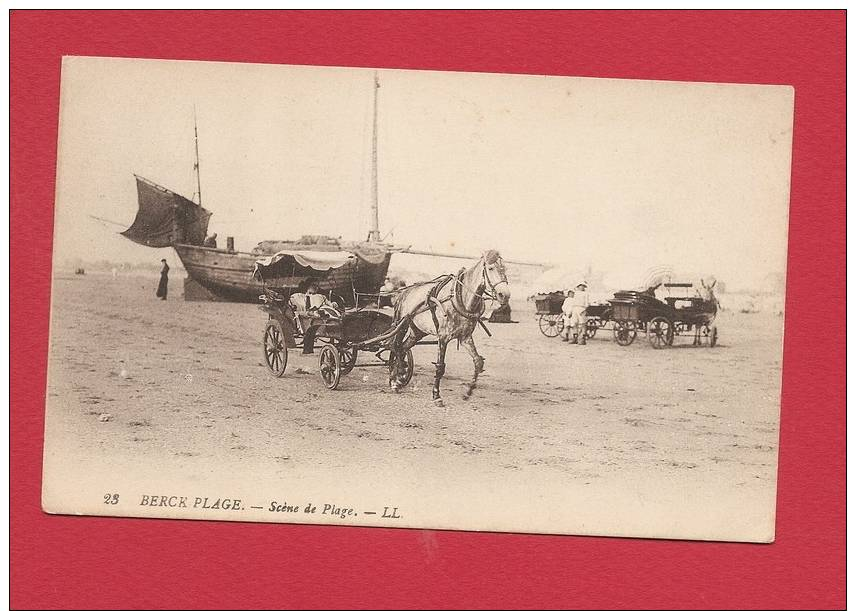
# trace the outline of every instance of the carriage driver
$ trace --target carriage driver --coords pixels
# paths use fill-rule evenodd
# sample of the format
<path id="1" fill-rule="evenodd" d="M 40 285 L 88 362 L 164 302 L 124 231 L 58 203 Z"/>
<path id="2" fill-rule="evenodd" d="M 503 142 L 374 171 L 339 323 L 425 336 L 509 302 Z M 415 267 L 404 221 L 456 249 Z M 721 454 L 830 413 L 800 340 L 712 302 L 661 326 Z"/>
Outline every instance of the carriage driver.
<path id="1" fill-rule="evenodd" d="M 568 296 L 564 301 L 562 307 L 564 318 L 563 341 L 569 342 L 569 335 L 573 326 L 573 337 L 570 342 L 574 344 L 578 343 L 581 345 L 586 345 L 586 339 L 585 335 L 587 318 L 586 311 L 589 305 L 589 297 L 587 293 L 587 283 L 582 281 L 575 287 L 575 291 L 569 291 Z"/>

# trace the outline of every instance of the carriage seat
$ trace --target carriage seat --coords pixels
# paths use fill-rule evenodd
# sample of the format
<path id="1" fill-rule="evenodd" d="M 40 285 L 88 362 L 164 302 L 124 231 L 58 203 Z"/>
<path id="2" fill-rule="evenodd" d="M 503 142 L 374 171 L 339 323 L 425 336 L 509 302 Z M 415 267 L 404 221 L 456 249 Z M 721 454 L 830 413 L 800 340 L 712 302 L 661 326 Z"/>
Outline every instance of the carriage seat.
<path id="1" fill-rule="evenodd" d="M 301 333 L 305 333 L 309 326 L 315 321 L 319 319 L 340 318 L 341 313 L 335 304 L 328 301 L 324 295 L 316 293 L 314 294 L 294 293 L 289 298 L 288 303 L 297 322 Z"/>

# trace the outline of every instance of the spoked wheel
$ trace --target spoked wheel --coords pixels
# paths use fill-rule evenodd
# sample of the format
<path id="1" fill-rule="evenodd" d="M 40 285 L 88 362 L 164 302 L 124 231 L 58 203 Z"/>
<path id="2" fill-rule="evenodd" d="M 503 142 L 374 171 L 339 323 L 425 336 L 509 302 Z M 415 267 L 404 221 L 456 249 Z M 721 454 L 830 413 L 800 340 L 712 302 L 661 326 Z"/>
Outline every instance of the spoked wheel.
<path id="1" fill-rule="evenodd" d="M 283 330 L 281 324 L 278 320 L 272 319 L 266 325 L 263 338 L 263 353 L 264 361 L 271 376 L 278 377 L 282 377 L 286 369 L 288 353 L 285 343 Z"/>
<path id="2" fill-rule="evenodd" d="M 539 319 L 539 327 L 542 334 L 548 337 L 554 337 L 558 336 L 564 327 L 564 323 L 562 315 L 542 314 Z"/>
<path id="3" fill-rule="evenodd" d="M 718 339 L 718 332 L 717 327 L 714 325 L 709 328 L 708 341 L 708 346 L 712 348 L 716 346 Z"/>
<path id="4" fill-rule="evenodd" d="M 328 344 L 323 347 L 320 354 L 319 365 L 320 375 L 325 386 L 330 390 L 336 389 L 341 378 L 342 370 L 340 353 L 337 347 Z"/>
<path id="5" fill-rule="evenodd" d="M 342 375 L 346 375 L 352 371 L 355 366 L 357 361 L 358 351 L 356 347 L 339 346 L 340 356 L 341 361 Z"/>
<path id="6" fill-rule="evenodd" d="M 600 326 L 597 319 L 588 319 L 586 322 L 585 335 L 586 339 L 590 339 L 594 338 Z"/>
<path id="7" fill-rule="evenodd" d="M 648 324 L 647 334 L 651 346 L 656 349 L 661 349 L 672 345 L 674 338 L 674 330 L 671 322 L 667 319 L 663 317 L 654 317 Z"/>
<path id="8" fill-rule="evenodd" d="M 398 387 L 402 388 L 408 385 L 412 378 L 414 370 L 414 362 L 412 352 L 409 348 L 403 360 L 403 370 L 399 371 L 397 377 Z M 387 362 L 389 367 L 390 376 L 392 375 L 393 365 L 393 360 L 391 355 Z"/>
<path id="9" fill-rule="evenodd" d="M 622 346 L 628 346 L 633 343 L 637 335 L 635 321 L 630 321 L 620 320 L 613 323 L 613 332 L 616 343 Z"/>

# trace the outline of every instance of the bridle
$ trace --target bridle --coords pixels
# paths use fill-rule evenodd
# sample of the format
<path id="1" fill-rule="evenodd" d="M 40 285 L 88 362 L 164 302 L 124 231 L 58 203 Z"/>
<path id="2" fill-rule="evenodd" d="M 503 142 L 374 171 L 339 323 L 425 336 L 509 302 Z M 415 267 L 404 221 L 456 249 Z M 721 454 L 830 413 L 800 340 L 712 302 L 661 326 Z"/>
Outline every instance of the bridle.
<path id="1" fill-rule="evenodd" d="M 488 265 L 483 256 L 482 259 L 482 274 L 485 286 L 483 294 L 478 296 L 483 300 L 488 299 L 497 300 L 496 290 L 500 285 L 504 284 L 508 285 L 508 281 L 504 269 L 504 264 L 500 269 L 500 281 L 495 284 L 490 280 L 490 276 L 488 273 Z M 494 263 L 502 264 L 502 258 L 499 255 Z"/>
<path id="2" fill-rule="evenodd" d="M 501 278 L 499 282 L 493 284 L 487 270 L 488 264 L 483 255 L 481 259 L 482 267 L 482 279 L 484 287 L 482 291 L 475 293 L 475 297 L 480 300 L 478 308 L 474 311 L 467 310 L 464 304 L 461 293 L 461 289 L 467 289 L 462 280 L 465 269 L 463 267 L 458 274 L 453 277 L 454 284 L 451 299 L 453 307 L 458 313 L 467 318 L 476 319 L 481 317 L 485 310 L 485 301 L 490 300 L 497 300 L 497 289 L 501 284 L 509 284 L 505 273 L 501 272 Z M 503 261 L 499 255 L 494 263 Z"/>

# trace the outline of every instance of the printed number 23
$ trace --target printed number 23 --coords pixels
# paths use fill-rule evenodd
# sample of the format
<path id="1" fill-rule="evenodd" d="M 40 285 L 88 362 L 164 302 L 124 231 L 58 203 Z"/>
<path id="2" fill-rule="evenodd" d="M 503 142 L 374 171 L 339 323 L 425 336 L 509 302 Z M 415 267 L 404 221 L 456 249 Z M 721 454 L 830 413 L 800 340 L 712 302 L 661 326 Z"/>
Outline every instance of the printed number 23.
<path id="1" fill-rule="evenodd" d="M 118 504 L 119 500 L 119 494 L 109 494 L 109 493 L 104 495 L 104 504 L 113 505 Z"/>

